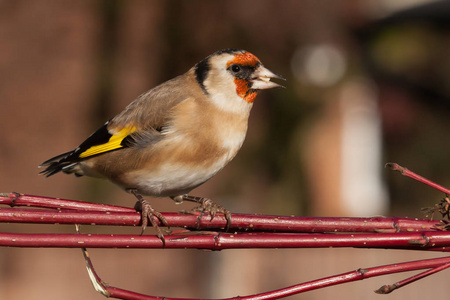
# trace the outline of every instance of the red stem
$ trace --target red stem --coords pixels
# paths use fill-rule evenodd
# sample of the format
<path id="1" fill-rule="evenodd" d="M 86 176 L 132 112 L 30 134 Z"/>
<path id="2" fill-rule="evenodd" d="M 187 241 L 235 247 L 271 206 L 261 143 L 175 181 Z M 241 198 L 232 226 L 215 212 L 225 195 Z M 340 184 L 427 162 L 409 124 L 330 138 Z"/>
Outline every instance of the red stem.
<path id="1" fill-rule="evenodd" d="M 385 233 L 349 234 L 265 233 L 239 233 L 235 234 L 210 232 L 209 234 L 195 235 L 190 234 L 170 235 L 165 235 L 166 243 L 165 248 L 182 249 L 191 248 L 215 250 L 253 248 L 317 248 L 340 247 L 376 248 L 431 250 L 446 252 L 450 251 L 450 234 L 445 232 L 399 233 Z M 102 234 L 40 234 L 20 233 L 0 233 L 0 246 L 17 247 L 32 247 L 97 248 L 162 248 L 162 241 L 154 235 L 124 235 Z"/>
<path id="2" fill-rule="evenodd" d="M 442 257 L 444 258 L 439 258 L 402 263 L 380 266 L 371 268 L 361 269 L 333 276 L 323 278 L 299 284 L 273 291 L 241 297 L 235 297 L 223 299 L 221 300 L 268 300 L 277 299 L 290 296 L 309 291 L 354 281 L 362 280 L 378 276 L 409 271 L 431 268 L 435 268 L 450 263 L 450 257 Z M 107 290 L 112 298 L 140 300 L 162 300 L 162 297 L 148 296 L 112 287 L 106 287 Z M 187 300 L 187 299 L 163 297 L 166 300 Z"/>
<path id="3" fill-rule="evenodd" d="M 170 298 L 164 297 L 150 296 L 122 289 L 115 287 L 107 286 L 106 289 L 109 292 L 110 298 L 124 299 L 131 300 L 173 300 L 177 298 Z M 188 299 L 178 299 L 181 300 L 190 300 Z"/>
<path id="4" fill-rule="evenodd" d="M 311 218 L 233 214 L 232 227 L 234 234 L 212 232 L 200 234 L 166 235 L 166 248 L 175 248 L 179 249 L 194 248 L 216 250 L 239 248 L 288 248 L 349 247 L 429 250 L 446 252 L 450 250 L 450 232 L 436 231 L 438 221 L 398 218 Z M 115 206 L 26 195 L 11 194 L 0 194 L 0 203 L 16 206 L 28 206 L 53 209 L 0 208 L 0 222 L 59 223 L 71 224 L 138 225 L 141 217 L 134 209 Z M 0 233 L 0 246 L 25 247 L 61 247 L 80 248 L 85 247 L 108 248 L 162 248 L 162 243 L 160 239 L 152 235 L 139 236 L 135 235 L 79 234 L 44 234 Z M 405 284 L 444 268 L 443 264 L 450 263 L 450 258 L 442 258 L 364 269 L 325 278 L 270 292 L 245 297 L 229 298 L 233 299 L 275 299 L 319 288 L 392 273 L 428 268 L 436 268 L 400 282 Z M 198 222 L 195 215 L 164 213 L 171 226 L 206 229 L 210 230 L 223 228 L 226 220 L 218 216 L 211 223 L 207 215 Z M 159 297 L 147 296 L 113 287 L 104 286 L 110 297 L 124 299 L 163 299 Z M 283 233 L 270 233 L 257 231 L 279 231 Z M 248 233 L 238 232 L 250 230 L 258 232 Z M 339 232 L 359 232 L 335 234 Z M 95 274 L 96 280 L 101 279 Z"/>
<path id="5" fill-rule="evenodd" d="M 45 208 L 64 209 L 68 210 L 91 211 L 125 212 L 135 212 L 134 209 L 125 207 L 81 201 L 62 199 L 40 196 L 29 195 L 16 193 L 0 193 L 0 204 L 4 204 L 12 206 L 19 206 L 34 207 Z"/>
<path id="6" fill-rule="evenodd" d="M 441 222 L 422 219 L 375 217 L 369 218 L 298 217 L 233 214 L 231 227 L 231 231 L 263 231 L 286 232 L 377 232 L 381 233 L 392 232 L 409 232 L 429 230 L 436 230 L 436 226 Z M 0 208 L 0 222 L 29 223 L 89 224 L 108 225 L 135 226 L 140 224 L 140 214 L 131 208 L 101 204 L 26 195 L 20 195 L 14 202 L 14 206 L 21 206 L 47 208 L 54 208 L 46 210 L 42 209 L 38 210 L 25 208 Z M 163 213 L 170 225 L 174 227 L 197 228 L 203 230 L 219 230 L 226 225 L 226 220 L 219 215 L 212 220 L 206 215 L 198 221 L 196 215 L 172 213 Z M 11 205 L 16 194 L 12 193 L 5 196 L 0 195 L 0 203 Z M 82 210 L 74 210 L 80 208 Z"/>
<path id="7" fill-rule="evenodd" d="M 357 270 L 308 282 L 296 285 L 275 291 L 252 296 L 242 297 L 238 298 L 241 300 L 260 300 L 276 299 L 289 296 L 300 293 L 326 287 L 344 283 L 356 281 L 378 276 L 427 268 L 436 267 L 450 261 L 449 257 L 403 263 L 401 263 Z"/>
<path id="8" fill-rule="evenodd" d="M 406 168 L 401 166 L 396 163 L 388 163 L 387 162 L 386 167 L 388 167 L 395 171 L 398 171 L 403 175 L 411 178 L 425 184 L 438 190 L 448 195 L 450 195 L 450 190 L 434 182 L 415 173 Z"/>
<path id="9" fill-rule="evenodd" d="M 292 232 L 374 232 L 385 233 L 390 232 L 435 230 L 440 221 L 432 221 L 424 219 L 392 218 L 379 217 L 369 218 L 297 217 L 239 214 L 232 214 L 232 220 L 231 229 L 237 231 L 269 231 Z M 140 214 L 135 211 L 131 212 L 110 212 L 62 210 L 54 210 L 15 208 L 0 208 L 0 222 L 21 223 L 64 224 L 85 224 L 135 226 L 140 224 Z M 210 222 L 210 217 L 206 215 L 198 223 L 197 215 L 173 213 L 162 213 L 172 227 L 196 228 L 198 224 L 199 229 L 223 229 L 227 222 L 219 215 Z"/>
<path id="10" fill-rule="evenodd" d="M 421 273 L 420 273 L 391 285 L 385 285 L 381 287 L 377 290 L 374 292 L 381 294 L 386 294 L 390 293 L 396 289 L 400 288 L 416 281 L 436 273 L 446 269 L 450 267 L 450 260 L 449 262 Z"/>

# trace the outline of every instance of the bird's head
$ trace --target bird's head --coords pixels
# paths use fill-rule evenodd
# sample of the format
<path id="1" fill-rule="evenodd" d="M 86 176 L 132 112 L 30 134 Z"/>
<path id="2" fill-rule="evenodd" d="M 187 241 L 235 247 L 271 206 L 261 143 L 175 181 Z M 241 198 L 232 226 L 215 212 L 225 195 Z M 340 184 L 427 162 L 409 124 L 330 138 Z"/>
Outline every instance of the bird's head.
<path id="1" fill-rule="evenodd" d="M 194 67 L 196 78 L 206 95 L 221 95 L 231 99 L 236 98 L 236 95 L 248 103 L 253 103 L 258 91 L 283 86 L 271 81 L 272 78 L 285 80 L 282 76 L 276 74 L 264 67 L 260 60 L 253 54 L 244 50 L 234 49 L 224 49 L 216 52 L 201 61 Z"/>

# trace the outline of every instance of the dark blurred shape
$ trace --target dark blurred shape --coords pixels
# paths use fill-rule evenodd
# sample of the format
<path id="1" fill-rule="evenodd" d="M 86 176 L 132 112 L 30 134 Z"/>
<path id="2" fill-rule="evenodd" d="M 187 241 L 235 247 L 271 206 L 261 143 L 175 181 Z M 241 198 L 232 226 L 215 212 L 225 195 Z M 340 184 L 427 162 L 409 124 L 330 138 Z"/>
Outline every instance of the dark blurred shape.
<path id="1" fill-rule="evenodd" d="M 450 89 L 448 85 L 448 79 L 450 75 L 450 64 L 447 59 L 449 44 L 448 38 L 450 26 L 450 1 L 438 1 L 417 6 L 394 13 L 357 30 L 356 34 L 362 45 L 362 53 L 365 64 L 373 77 L 381 83 L 403 88 L 409 93 L 426 100 L 428 104 L 436 105 L 442 108 L 450 109 Z"/>

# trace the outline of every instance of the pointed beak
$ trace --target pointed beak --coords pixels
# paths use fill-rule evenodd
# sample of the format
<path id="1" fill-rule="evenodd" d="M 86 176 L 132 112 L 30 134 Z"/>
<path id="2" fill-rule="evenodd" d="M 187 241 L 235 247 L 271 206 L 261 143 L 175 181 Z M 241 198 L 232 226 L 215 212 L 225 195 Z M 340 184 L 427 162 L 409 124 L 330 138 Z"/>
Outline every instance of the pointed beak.
<path id="1" fill-rule="evenodd" d="M 260 65 L 254 72 L 252 78 L 249 80 L 252 84 L 251 89 L 260 90 L 264 89 L 268 89 L 278 87 L 284 88 L 284 86 L 283 86 L 271 81 L 270 82 L 271 78 L 274 78 L 282 80 L 286 80 L 286 79 L 279 75 L 269 70 L 262 65 Z"/>

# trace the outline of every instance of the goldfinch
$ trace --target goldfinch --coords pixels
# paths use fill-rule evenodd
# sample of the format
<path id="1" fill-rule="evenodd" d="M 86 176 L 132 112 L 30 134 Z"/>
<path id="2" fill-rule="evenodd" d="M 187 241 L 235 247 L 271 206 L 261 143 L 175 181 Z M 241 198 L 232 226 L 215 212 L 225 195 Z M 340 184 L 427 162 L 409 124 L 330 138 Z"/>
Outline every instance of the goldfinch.
<path id="1" fill-rule="evenodd" d="M 227 163 L 231 161 L 241 147 L 246 136 L 249 114 L 258 91 L 282 86 L 271 81 L 270 78 L 285 79 L 265 68 L 256 56 L 246 51 L 237 49 L 225 49 L 216 52 L 202 60 L 184 74 L 167 81 L 144 93 L 132 102 L 121 112 L 107 122 L 73 150 L 54 157 L 39 165 L 46 168 L 40 173 L 50 176 L 60 172 L 82 176 L 100 177 L 108 179 L 134 195 L 138 200 L 142 216 L 142 233 L 145 229 L 149 220 L 156 229 L 159 238 L 164 242 L 164 237 L 156 222 L 155 217 L 168 227 L 167 220 L 144 199 L 143 195 L 159 197 L 169 197 L 178 203 L 185 201 L 198 202 L 199 206 L 193 211 L 209 212 L 212 220 L 217 212 L 225 214 L 228 228 L 231 221 L 231 215 L 229 211 L 207 198 L 188 195 L 191 190 L 202 184 L 219 172 Z"/>

